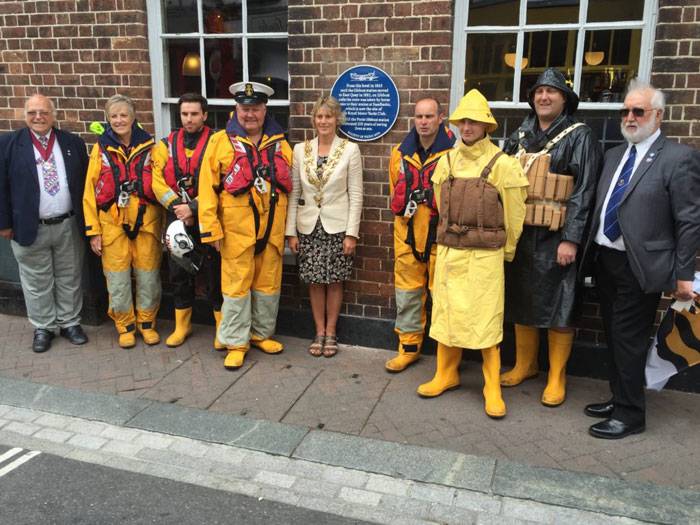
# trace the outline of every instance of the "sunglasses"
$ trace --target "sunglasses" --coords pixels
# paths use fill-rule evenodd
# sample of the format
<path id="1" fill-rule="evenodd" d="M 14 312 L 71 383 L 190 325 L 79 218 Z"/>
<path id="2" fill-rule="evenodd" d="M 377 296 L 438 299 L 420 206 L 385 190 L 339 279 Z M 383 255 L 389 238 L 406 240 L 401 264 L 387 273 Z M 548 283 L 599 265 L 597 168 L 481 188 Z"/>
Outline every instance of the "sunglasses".
<path id="1" fill-rule="evenodd" d="M 644 116 L 646 112 L 655 111 L 655 109 L 645 109 L 637 107 L 632 108 L 620 108 L 619 113 L 621 118 L 625 118 L 631 112 L 634 116 L 639 118 Z"/>

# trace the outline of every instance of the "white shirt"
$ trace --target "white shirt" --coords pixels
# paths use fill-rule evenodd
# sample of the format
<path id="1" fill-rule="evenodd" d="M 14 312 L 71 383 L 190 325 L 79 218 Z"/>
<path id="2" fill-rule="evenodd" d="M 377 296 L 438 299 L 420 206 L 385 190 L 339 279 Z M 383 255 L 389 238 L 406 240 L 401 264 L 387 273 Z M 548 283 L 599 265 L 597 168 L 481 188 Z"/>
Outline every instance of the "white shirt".
<path id="1" fill-rule="evenodd" d="M 39 214 L 39 219 L 46 219 L 64 215 L 72 210 L 72 204 L 63 154 L 57 140 L 55 139 L 52 150 L 56 164 L 59 184 L 59 190 L 55 195 L 51 195 L 44 189 L 43 170 L 44 161 L 38 149 L 34 146 L 33 148 L 37 166 L 38 179 L 40 191 Z M 49 139 L 54 130 L 50 130 L 48 135 Z M 31 131 L 38 140 L 39 135 Z"/>
<path id="2" fill-rule="evenodd" d="M 596 244 L 621 251 L 625 251 L 625 247 L 623 235 L 613 242 L 603 233 L 604 227 L 605 215 L 609 200 L 614 188 L 616 187 L 622 168 L 629 156 L 632 145 L 636 146 L 636 155 L 634 165 L 630 178 L 630 182 L 639 165 L 645 158 L 651 146 L 657 139 L 660 135 L 660 128 L 651 136 L 637 144 L 628 143 L 628 147 L 614 173 L 601 210 L 599 220 L 599 226 L 595 238 Z"/>

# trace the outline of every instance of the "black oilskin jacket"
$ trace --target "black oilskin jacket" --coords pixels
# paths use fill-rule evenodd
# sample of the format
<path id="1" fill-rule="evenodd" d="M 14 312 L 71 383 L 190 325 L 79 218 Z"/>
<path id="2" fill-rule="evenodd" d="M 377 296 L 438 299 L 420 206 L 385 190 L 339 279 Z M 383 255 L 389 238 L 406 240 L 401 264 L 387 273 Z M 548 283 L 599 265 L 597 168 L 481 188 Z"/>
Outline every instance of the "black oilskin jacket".
<path id="1" fill-rule="evenodd" d="M 551 173 L 572 175 L 575 181 L 573 193 L 567 203 L 566 222 L 559 231 L 550 231 L 547 227 L 525 226 L 517 246 L 515 258 L 511 263 L 506 263 L 505 280 L 506 290 L 505 321 L 526 325 L 549 328 L 572 326 L 578 311 L 581 281 L 579 269 L 594 206 L 596 184 L 602 161 L 602 151 L 599 143 L 588 126 L 580 126 L 557 143 L 551 151 Z M 506 154 L 515 154 L 519 147 L 519 132 L 523 132 L 522 145 L 528 153 L 538 152 L 562 131 L 577 121 L 573 116 L 561 114 L 544 133 L 540 129 L 536 115 L 532 112 L 525 120 L 517 131 L 510 136 L 503 148 Z M 578 245 L 577 260 L 564 268 L 556 263 L 558 246 L 561 241 L 569 241 Z"/>

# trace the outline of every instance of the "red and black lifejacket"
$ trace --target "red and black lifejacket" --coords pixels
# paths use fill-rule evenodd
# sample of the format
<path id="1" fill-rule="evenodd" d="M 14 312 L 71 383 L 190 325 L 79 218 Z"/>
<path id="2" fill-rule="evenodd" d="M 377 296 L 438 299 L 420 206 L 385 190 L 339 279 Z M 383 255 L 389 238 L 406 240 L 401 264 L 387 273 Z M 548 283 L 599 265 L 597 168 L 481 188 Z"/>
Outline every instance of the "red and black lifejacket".
<path id="1" fill-rule="evenodd" d="M 255 249 L 255 255 L 262 253 L 268 242 L 275 216 L 276 205 L 279 198 L 278 191 L 288 194 L 292 189 L 292 182 L 289 165 L 282 152 L 282 146 L 281 139 L 267 144 L 261 151 L 249 143 L 238 140 L 237 135 L 228 135 L 235 155 L 223 183 L 224 190 L 236 196 L 248 193 L 250 206 L 253 214 L 256 236 L 260 226 L 260 213 L 253 199 L 252 190 L 256 178 L 260 177 L 270 183 L 270 204 L 268 218 L 263 237 L 256 240 Z"/>
<path id="2" fill-rule="evenodd" d="M 196 199 L 201 162 L 213 131 L 208 126 L 204 126 L 191 156 L 187 156 L 184 140 L 185 136 L 185 130 L 181 129 L 171 132 L 167 139 L 163 139 L 163 143 L 168 147 L 169 155 L 164 170 L 164 178 L 169 187 L 180 196 L 183 188 L 191 199 Z"/>
<path id="3" fill-rule="evenodd" d="M 224 189 L 233 195 L 240 195 L 250 190 L 253 186 L 256 177 L 260 176 L 270 184 L 272 194 L 279 190 L 285 193 L 291 192 L 292 182 L 289 165 L 282 152 L 281 140 L 276 141 L 264 147 L 262 151 L 246 142 L 240 140 L 234 135 L 228 135 L 235 155 L 223 183 Z"/>
<path id="4" fill-rule="evenodd" d="M 147 204 L 157 202 L 152 189 L 152 175 L 151 156 L 152 142 L 145 147 L 138 146 L 139 150 L 125 161 L 115 151 L 111 151 L 102 144 L 98 142 L 101 152 L 102 161 L 101 170 L 95 188 L 95 196 L 97 207 L 103 211 L 107 211 L 117 200 L 118 195 L 122 192 L 138 195 L 139 201 L 139 209 L 137 219 L 132 230 L 127 224 L 123 225 L 126 233 L 131 239 L 135 238 L 142 224 L 143 218 Z"/>
<path id="5" fill-rule="evenodd" d="M 408 161 L 404 156 L 401 162 L 398 181 L 395 185 L 390 205 L 393 213 L 398 216 L 403 216 L 410 201 L 412 200 L 418 204 L 426 204 L 431 210 L 431 216 L 437 215 L 437 204 L 435 200 L 432 182 L 431 179 L 440 156 L 433 156 L 426 164 L 419 168 L 413 163 Z"/>

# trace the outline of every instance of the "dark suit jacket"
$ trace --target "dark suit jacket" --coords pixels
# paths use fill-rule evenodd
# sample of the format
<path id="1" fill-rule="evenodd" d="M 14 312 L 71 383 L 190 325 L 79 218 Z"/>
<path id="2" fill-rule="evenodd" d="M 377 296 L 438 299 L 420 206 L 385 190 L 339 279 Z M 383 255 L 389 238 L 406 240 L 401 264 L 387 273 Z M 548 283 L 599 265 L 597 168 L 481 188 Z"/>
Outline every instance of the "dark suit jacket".
<path id="1" fill-rule="evenodd" d="M 29 128 L 0 135 L 0 229 L 13 228 L 13 239 L 23 246 L 31 245 L 36 239 L 38 226 L 40 193 L 39 180 Z M 78 220 L 80 231 L 84 231 L 82 211 L 82 197 L 88 162 L 86 146 L 81 138 L 71 133 L 53 128 L 63 156 L 73 208 Z"/>
<path id="2" fill-rule="evenodd" d="M 629 261 L 634 275 L 646 293 L 651 293 L 676 290 L 676 280 L 693 280 L 696 254 L 700 246 L 700 152 L 689 147 L 669 140 L 661 135 L 652 145 L 634 173 L 618 208 L 618 217 Z M 586 253 L 591 254 L 590 246 L 599 227 L 601 210 L 613 176 L 627 148 L 627 143 L 607 150 L 598 186 L 592 227 Z"/>

